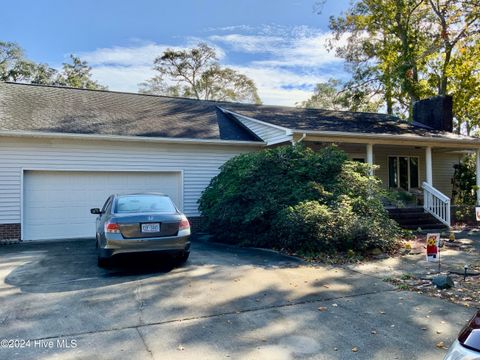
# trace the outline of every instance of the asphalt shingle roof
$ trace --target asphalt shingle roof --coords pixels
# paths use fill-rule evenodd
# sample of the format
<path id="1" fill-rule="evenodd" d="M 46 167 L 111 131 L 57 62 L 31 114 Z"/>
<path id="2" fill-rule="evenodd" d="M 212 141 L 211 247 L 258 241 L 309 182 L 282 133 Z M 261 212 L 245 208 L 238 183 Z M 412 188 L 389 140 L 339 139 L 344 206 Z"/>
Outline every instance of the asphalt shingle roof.
<path id="1" fill-rule="evenodd" d="M 57 87 L 8 83 L 0 83 L 0 130 L 113 135 L 157 137 L 256 141 L 256 137 L 219 111 L 215 102 L 105 91 L 97 91 Z"/>
<path id="2" fill-rule="evenodd" d="M 327 131 L 400 135 L 407 134 L 438 137 L 472 138 L 434 130 L 424 126 L 407 122 L 386 114 L 336 111 L 275 106 L 208 101 L 108 91 L 99 91 L 47 86 L 7 83 L 0 83 L 0 130 L 15 131 L 27 131 L 156 137 L 258 141 L 257 137 L 244 128 L 227 114 L 223 113 L 220 108 L 272 124 L 299 131 Z"/>
<path id="3" fill-rule="evenodd" d="M 276 125 L 294 130 L 305 131 L 331 131 L 357 133 L 390 134 L 395 135 L 409 134 L 422 135 L 442 135 L 447 133 L 434 130 L 424 125 L 403 121 L 397 117 L 385 114 L 343 111 L 336 111 L 320 109 L 311 109 L 295 108 L 275 106 L 258 106 L 254 108 L 239 104 L 224 105 L 224 108 L 242 115 Z"/>

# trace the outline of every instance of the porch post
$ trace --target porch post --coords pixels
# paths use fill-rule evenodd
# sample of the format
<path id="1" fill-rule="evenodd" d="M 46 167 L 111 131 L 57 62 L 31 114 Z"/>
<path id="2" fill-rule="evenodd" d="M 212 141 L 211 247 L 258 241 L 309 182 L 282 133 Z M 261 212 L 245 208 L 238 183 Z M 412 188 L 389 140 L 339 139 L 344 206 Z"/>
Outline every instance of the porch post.
<path id="1" fill-rule="evenodd" d="M 476 150 L 476 184 L 477 188 L 476 195 L 477 205 L 480 205 L 480 150 L 478 147 Z"/>
<path id="2" fill-rule="evenodd" d="M 373 144 L 368 143 L 366 149 L 367 151 L 366 155 L 367 163 L 371 166 L 373 166 Z M 369 175 L 373 176 L 373 170 L 370 170 L 370 171 Z"/>
<path id="3" fill-rule="evenodd" d="M 425 157 L 426 177 L 426 181 L 429 185 L 433 186 L 432 175 L 432 150 L 431 146 L 426 148 Z"/>

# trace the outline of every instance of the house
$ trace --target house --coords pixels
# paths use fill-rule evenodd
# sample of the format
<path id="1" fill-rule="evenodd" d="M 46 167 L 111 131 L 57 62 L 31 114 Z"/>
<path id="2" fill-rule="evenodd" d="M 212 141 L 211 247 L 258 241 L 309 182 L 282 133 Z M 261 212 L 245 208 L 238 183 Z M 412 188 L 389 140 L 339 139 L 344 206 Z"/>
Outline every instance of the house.
<path id="1" fill-rule="evenodd" d="M 423 188 L 425 192 L 425 209 L 445 222 L 449 219 L 449 202 L 453 164 L 458 163 L 466 150 L 480 151 L 480 139 L 452 134 L 448 100 L 442 99 L 433 104 L 423 103 L 418 106 L 416 122 L 408 123 L 387 115 L 227 103 L 107 91 L 9 83 L 0 83 L 0 239 L 17 239 L 30 240 L 91 237 L 94 232 L 94 220 L 88 209 L 100 206 L 110 193 L 136 191 L 161 191 L 167 193 L 195 224 L 199 216 L 197 202 L 203 190 L 227 160 L 236 155 L 282 144 L 302 142 L 314 149 L 336 142 L 353 159 L 379 165 L 375 173 L 387 187 L 410 189 Z"/>

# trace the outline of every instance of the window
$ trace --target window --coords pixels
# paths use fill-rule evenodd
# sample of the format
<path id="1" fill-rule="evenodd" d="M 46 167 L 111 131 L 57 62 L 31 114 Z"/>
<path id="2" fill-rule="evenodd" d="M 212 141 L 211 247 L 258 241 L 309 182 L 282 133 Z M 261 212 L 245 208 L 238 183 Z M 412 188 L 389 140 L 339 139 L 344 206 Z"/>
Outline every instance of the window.
<path id="1" fill-rule="evenodd" d="M 409 190 L 412 188 L 418 188 L 419 184 L 419 162 L 418 157 L 402 156 L 389 156 L 388 160 L 389 182 L 389 187 L 394 188 L 401 188 L 405 190 Z"/>
<path id="2" fill-rule="evenodd" d="M 108 209 L 111 203 L 113 196 L 110 196 L 106 201 L 101 211 L 102 213 L 102 214 L 107 212 Z"/>
<path id="3" fill-rule="evenodd" d="M 169 197 L 165 196 L 157 195 L 129 195 L 125 196 L 121 196 L 117 198 L 115 206 L 115 213 L 139 213 L 162 212 L 175 213 L 176 209 Z"/>

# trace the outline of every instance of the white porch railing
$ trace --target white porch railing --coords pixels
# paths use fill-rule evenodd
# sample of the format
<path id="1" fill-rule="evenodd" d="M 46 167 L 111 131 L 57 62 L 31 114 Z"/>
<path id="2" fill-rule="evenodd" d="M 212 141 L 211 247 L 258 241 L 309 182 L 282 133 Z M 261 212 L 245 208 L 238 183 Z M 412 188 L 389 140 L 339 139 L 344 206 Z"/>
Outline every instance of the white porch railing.
<path id="1" fill-rule="evenodd" d="M 424 181 L 422 185 L 424 193 L 424 210 L 432 215 L 441 222 L 450 228 L 450 198 L 445 195 Z"/>

